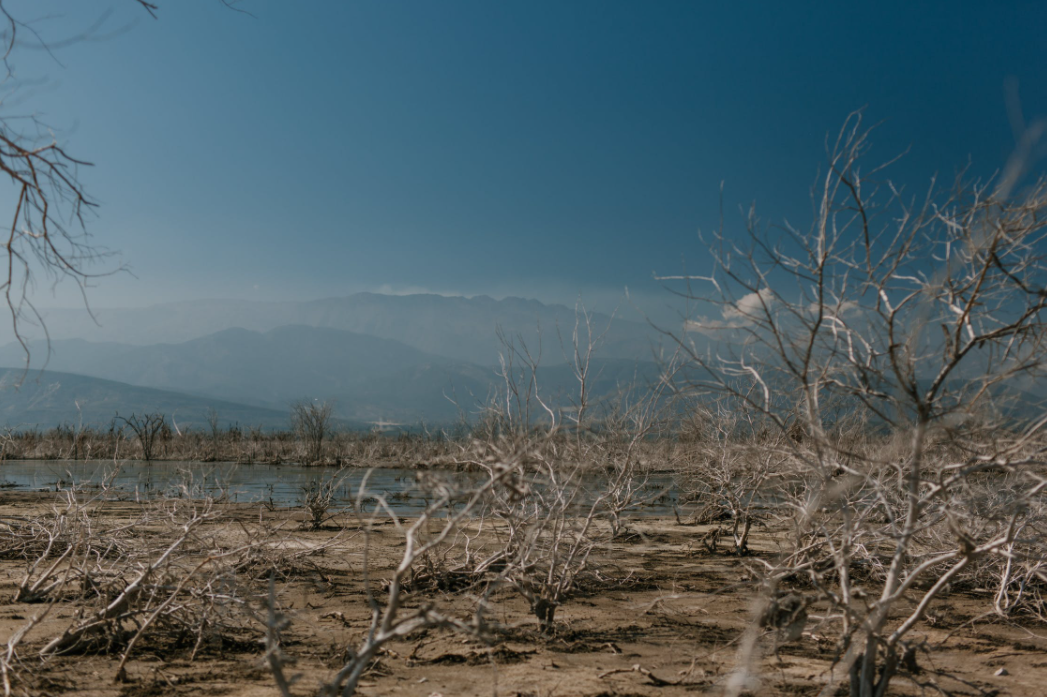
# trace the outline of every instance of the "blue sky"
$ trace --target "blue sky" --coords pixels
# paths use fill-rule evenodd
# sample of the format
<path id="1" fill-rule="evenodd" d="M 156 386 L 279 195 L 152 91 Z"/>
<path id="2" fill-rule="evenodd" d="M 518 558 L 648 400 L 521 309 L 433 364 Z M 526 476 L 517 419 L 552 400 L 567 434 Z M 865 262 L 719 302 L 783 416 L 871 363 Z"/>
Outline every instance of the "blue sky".
<path id="1" fill-rule="evenodd" d="M 805 226 L 810 215 L 809 189 L 824 158 L 824 141 L 854 109 L 865 107 L 868 121 L 881 121 L 874 155 L 886 159 L 910 149 L 889 175 L 910 187 L 922 188 L 936 172 L 948 177 L 965 164 L 981 176 L 1003 166 L 1015 143 L 1005 107 L 1004 82 L 1016 78 L 1026 118 L 1047 115 L 1047 3 L 980 3 L 421 2 L 244 0 L 253 18 L 223 8 L 217 0 L 164 0 L 154 21 L 130 1 L 22 0 L 6 3 L 45 38 L 59 43 L 113 10 L 97 34 L 49 54 L 23 46 L 12 59 L 22 92 L 5 110 L 41 115 L 72 153 L 96 164 L 83 178 L 101 206 L 91 228 L 97 242 L 119 251 L 136 275 L 102 279 L 90 297 L 100 307 L 198 298 L 305 299 L 369 290 L 521 295 L 570 303 L 578 294 L 605 308 L 628 286 L 646 308 L 670 301 L 651 274 L 708 270 L 696 231 L 717 226 L 720 181 L 724 181 L 728 228 L 740 228 L 739 206 L 755 201 L 763 220 Z M 71 305 L 71 294 L 41 287 L 35 296 L 42 305 Z"/>

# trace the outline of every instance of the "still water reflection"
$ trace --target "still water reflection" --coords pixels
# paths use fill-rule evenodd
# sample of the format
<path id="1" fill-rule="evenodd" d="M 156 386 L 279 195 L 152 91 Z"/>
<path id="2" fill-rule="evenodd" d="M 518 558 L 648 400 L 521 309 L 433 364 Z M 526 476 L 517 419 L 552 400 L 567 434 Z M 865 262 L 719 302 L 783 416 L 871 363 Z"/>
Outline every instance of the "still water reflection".
<path id="1" fill-rule="evenodd" d="M 482 475 L 445 470 L 421 470 L 402 468 L 354 468 L 342 470 L 326 467 L 307 467 L 291 464 L 278 465 L 163 461 L 148 463 L 139 461 L 111 462 L 53 461 L 7 461 L 0 464 L 0 490 L 53 491 L 69 488 L 73 484 L 92 487 L 107 481 L 114 497 L 133 500 L 143 500 L 162 495 L 226 496 L 233 502 L 258 502 L 281 506 L 301 505 L 304 492 L 337 475 L 336 498 L 342 504 L 355 499 L 366 476 L 366 491 L 372 496 L 382 496 L 401 514 L 417 513 L 425 508 L 427 500 L 419 485 L 419 478 L 430 477 L 442 478 L 460 484 L 466 484 Z M 662 476 L 648 480 L 641 498 L 648 500 L 640 512 L 647 515 L 671 515 L 677 496 L 670 477 Z"/>

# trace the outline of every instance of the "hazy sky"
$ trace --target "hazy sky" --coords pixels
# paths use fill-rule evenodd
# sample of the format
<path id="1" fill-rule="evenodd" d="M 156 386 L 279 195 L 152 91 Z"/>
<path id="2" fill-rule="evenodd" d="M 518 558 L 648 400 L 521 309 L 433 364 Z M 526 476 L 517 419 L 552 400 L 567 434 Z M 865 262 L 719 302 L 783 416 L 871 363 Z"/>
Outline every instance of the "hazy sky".
<path id="1" fill-rule="evenodd" d="M 1004 100 L 1006 79 L 1017 78 L 1026 117 L 1047 115 L 1047 2 L 847 3 L 621 2 L 364 2 L 244 0 L 253 17 L 226 10 L 217 0 L 161 0 L 158 20 L 152 20 L 131 0 L 24 0 L 6 3 L 45 38 L 59 43 L 113 12 L 87 40 L 47 53 L 24 46 L 12 59 L 22 90 L 4 109 L 44 117 L 73 154 L 96 163 L 83 177 L 102 206 L 91 228 L 99 243 L 121 251 L 137 276 L 102 280 L 92 297 L 100 307 L 192 298 L 306 299 L 368 290 L 511 294 L 570 302 L 577 293 L 604 303 L 627 286 L 647 299 L 658 290 L 651 273 L 708 270 L 695 232 L 716 226 L 719 185 L 725 183 L 728 226 L 739 226 L 738 205 L 755 200 L 764 219 L 806 226 L 810 213 L 809 189 L 824 158 L 824 141 L 852 110 L 865 106 L 869 121 L 882 121 L 874 153 L 885 159 L 910 147 L 891 177 L 921 188 L 936 171 L 949 177 L 969 161 L 977 174 L 1000 168 L 1015 145 Z M 40 289 L 41 304 L 70 304 Z"/>

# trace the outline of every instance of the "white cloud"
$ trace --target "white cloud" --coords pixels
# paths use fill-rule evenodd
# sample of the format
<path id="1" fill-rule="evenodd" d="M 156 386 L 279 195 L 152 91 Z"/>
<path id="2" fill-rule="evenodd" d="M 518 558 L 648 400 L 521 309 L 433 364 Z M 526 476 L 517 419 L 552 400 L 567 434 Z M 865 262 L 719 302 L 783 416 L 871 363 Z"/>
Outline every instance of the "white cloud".
<path id="1" fill-rule="evenodd" d="M 775 303 L 774 293 L 768 287 L 758 291 L 743 296 L 733 304 L 724 307 L 722 312 L 724 320 L 729 322 L 742 321 L 743 324 L 747 324 L 764 315 L 768 309 L 772 308 Z"/>
<path id="2" fill-rule="evenodd" d="M 722 307 L 721 311 L 722 319 L 711 319 L 702 317 L 684 322 L 684 331 L 711 334 L 742 328 L 749 326 L 762 317 L 775 306 L 776 299 L 772 291 L 768 287 L 755 292 L 747 294 L 730 304 Z"/>
<path id="3" fill-rule="evenodd" d="M 861 311 L 861 305 L 856 301 L 849 300 L 838 303 L 832 300 L 827 300 L 824 307 L 825 313 L 835 317 L 841 317 Z M 816 314 L 819 309 L 818 303 L 812 302 L 806 307 L 806 311 L 811 314 Z"/>

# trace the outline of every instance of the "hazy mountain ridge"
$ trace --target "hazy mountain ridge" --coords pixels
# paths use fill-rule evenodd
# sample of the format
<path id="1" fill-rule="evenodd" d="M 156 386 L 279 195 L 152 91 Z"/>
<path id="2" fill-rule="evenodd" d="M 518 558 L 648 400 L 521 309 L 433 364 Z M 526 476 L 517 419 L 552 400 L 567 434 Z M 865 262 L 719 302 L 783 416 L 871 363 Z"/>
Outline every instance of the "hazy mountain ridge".
<path id="1" fill-rule="evenodd" d="M 576 316 L 572 308 L 513 297 L 497 300 L 487 296 L 391 295 L 359 293 L 345 297 L 301 302 L 265 302 L 226 300 L 169 303 L 142 308 L 96 309 L 97 324 L 84 309 L 50 310 L 43 312 L 52 340 L 80 339 L 143 346 L 165 343 L 182 343 L 236 327 L 261 333 L 292 324 L 343 330 L 394 340 L 428 353 L 484 365 L 495 364 L 502 346 L 495 331 L 500 327 L 507 336 L 521 335 L 530 347 L 537 347 L 540 335 L 546 365 L 564 361 L 561 338 L 568 352 Z M 610 325 L 602 343 L 601 355 L 616 358 L 640 358 L 648 354 L 652 342 L 661 337 L 645 324 L 594 313 L 591 320 L 595 335 L 602 333 Z M 0 342 L 14 341 L 10 328 L 0 327 Z M 34 356 L 33 368 L 44 365 Z"/>
<path id="2" fill-rule="evenodd" d="M 355 383 L 378 380 L 417 365 L 449 365 L 453 361 L 425 353 L 394 341 L 339 330 L 301 326 L 286 326 L 263 333 L 240 329 L 230 329 L 184 343 L 135 346 L 116 344 L 95 345 L 82 340 L 52 341 L 52 356 L 45 375 L 55 370 L 159 389 L 163 389 L 269 408 L 285 409 L 291 401 L 303 398 L 343 399 Z M 23 349 L 17 343 L 0 348 L 0 364 L 11 364 Z M 39 353 L 45 349 L 43 345 L 30 347 Z"/>
<path id="3" fill-rule="evenodd" d="M 131 310 L 97 310 L 101 328 L 82 313 L 50 313 L 47 319 L 53 337 L 49 348 L 46 342 L 31 342 L 31 368 L 62 372 L 286 413 L 294 399 L 334 399 L 339 417 L 367 422 L 442 423 L 476 416 L 505 385 L 496 365 L 505 348 L 498 333 L 541 358 L 540 384 L 547 401 L 567 406 L 578 387 L 564 357 L 571 354 L 576 315 L 570 308 L 517 298 L 449 297 L 434 295 L 397 296 L 362 293 L 301 303 L 259 303 L 243 301 L 184 302 Z M 623 382 L 653 374 L 652 362 L 637 372 L 638 359 L 649 354 L 656 335 L 648 326 L 595 314 L 591 316 L 592 332 L 599 338 L 599 368 L 593 371 L 592 391 L 596 399 L 619 389 Z M 0 365 L 22 365 L 26 355 L 20 343 L 0 347 Z M 214 329 L 202 335 L 180 338 L 203 328 Z M 598 376 L 604 367 L 613 379 Z"/>
<path id="4" fill-rule="evenodd" d="M 115 344 L 96 345 L 82 340 L 53 341 L 51 363 L 40 379 L 46 381 L 63 372 L 146 388 L 167 390 L 210 403 L 218 400 L 285 413 L 291 402 L 298 399 L 334 400 L 338 417 L 361 422 L 431 423 L 440 424 L 476 417 L 505 386 L 499 369 L 430 355 L 394 341 L 344 331 L 301 326 L 289 326 L 263 333 L 234 328 L 185 343 L 140 347 Z M 594 401 L 615 393 L 631 384 L 653 381 L 658 369 L 654 363 L 615 359 L 593 359 L 588 385 Z M 569 407 L 578 391 L 577 380 L 569 367 L 562 364 L 540 368 L 538 378 L 544 400 L 551 405 Z M 0 364 L 20 354 L 21 346 L 15 343 L 0 349 Z"/>

